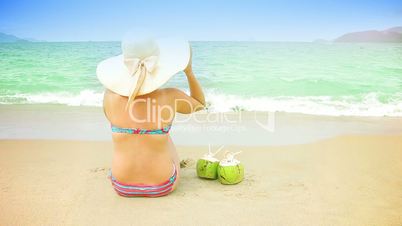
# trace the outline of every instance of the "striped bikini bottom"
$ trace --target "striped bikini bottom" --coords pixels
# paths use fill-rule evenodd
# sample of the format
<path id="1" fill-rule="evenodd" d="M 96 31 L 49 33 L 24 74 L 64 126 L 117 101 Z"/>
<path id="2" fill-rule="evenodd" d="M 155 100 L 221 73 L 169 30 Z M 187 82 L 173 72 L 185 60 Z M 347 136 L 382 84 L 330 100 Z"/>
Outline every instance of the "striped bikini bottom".
<path id="1" fill-rule="evenodd" d="M 173 172 L 171 177 L 166 181 L 160 184 L 154 185 L 132 184 L 127 184 L 119 182 L 114 178 L 111 172 L 111 170 L 109 175 L 111 180 L 112 186 L 113 186 L 115 191 L 120 195 L 126 197 L 157 197 L 166 195 L 172 192 L 173 186 L 176 180 L 177 175 L 177 171 L 174 163 L 173 165 Z"/>

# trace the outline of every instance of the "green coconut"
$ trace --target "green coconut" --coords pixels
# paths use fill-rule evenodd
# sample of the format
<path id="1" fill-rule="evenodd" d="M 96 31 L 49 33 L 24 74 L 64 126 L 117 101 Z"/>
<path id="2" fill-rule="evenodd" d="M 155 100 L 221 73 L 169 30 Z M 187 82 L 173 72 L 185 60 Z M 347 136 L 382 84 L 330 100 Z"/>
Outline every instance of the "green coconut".
<path id="1" fill-rule="evenodd" d="M 199 159 L 197 162 L 197 167 L 196 165 L 197 171 L 197 173 L 198 177 L 202 178 L 211 179 L 217 179 L 217 170 L 219 163 L 219 161 L 212 161 L 204 159 Z"/>
<path id="2" fill-rule="evenodd" d="M 210 179 L 216 179 L 218 178 L 217 171 L 219 163 L 219 160 L 214 157 L 221 149 L 222 151 L 223 146 L 220 148 L 214 153 L 211 152 L 211 148 L 209 145 L 209 149 L 208 153 L 203 156 L 203 158 L 199 159 L 196 166 L 197 176 L 201 178 Z"/>
<path id="3" fill-rule="evenodd" d="M 239 160 L 235 159 L 233 156 L 241 152 L 239 152 L 234 154 L 228 153 L 225 158 L 221 160 L 218 166 L 218 178 L 221 183 L 227 185 L 231 185 L 240 183 L 244 178 L 244 168 L 243 164 L 241 164 Z"/>

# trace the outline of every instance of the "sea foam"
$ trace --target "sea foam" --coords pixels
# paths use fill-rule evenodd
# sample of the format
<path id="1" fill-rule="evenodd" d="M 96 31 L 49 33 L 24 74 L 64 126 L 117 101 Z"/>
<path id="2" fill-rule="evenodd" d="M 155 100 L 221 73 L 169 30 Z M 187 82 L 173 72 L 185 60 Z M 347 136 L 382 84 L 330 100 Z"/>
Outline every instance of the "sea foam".
<path id="1" fill-rule="evenodd" d="M 310 96 L 300 97 L 288 96 L 266 97 L 246 97 L 238 95 L 227 94 L 214 90 L 206 90 L 206 98 L 209 112 L 252 111 L 260 111 L 300 113 L 315 115 L 344 116 L 402 116 L 402 102 L 397 100 L 402 100 L 402 93 L 395 95 L 395 100 L 387 103 L 381 102 L 378 94 L 374 93 L 365 94 L 362 98 L 358 98 L 351 96 L 345 96 L 336 98 L 328 96 Z M 0 103 L 5 104 L 61 104 L 71 106 L 102 106 L 103 92 L 91 90 L 84 90 L 77 94 L 74 94 L 65 92 L 53 93 L 27 94 L 21 94 L 11 95 L 6 98 L 3 97 Z"/>
<path id="2" fill-rule="evenodd" d="M 50 93 L 48 92 L 36 94 L 20 94 L 10 95 L 6 97 L 3 97 L 1 103 L 4 104 L 62 104 L 70 106 L 102 106 L 102 102 L 103 94 L 102 92 L 98 92 L 91 90 L 84 90 L 77 94 L 65 92 Z"/>

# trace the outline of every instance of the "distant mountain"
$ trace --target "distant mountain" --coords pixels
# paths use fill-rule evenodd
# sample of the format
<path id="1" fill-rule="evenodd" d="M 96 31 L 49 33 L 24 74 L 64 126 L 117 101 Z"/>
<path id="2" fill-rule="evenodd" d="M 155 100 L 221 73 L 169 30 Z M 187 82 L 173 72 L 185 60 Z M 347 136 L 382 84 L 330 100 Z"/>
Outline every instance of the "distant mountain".
<path id="1" fill-rule="evenodd" d="M 394 27 L 386 30 L 386 31 L 391 32 L 393 32 L 402 33 L 402 26 L 398 26 L 400 27 Z"/>
<path id="2" fill-rule="evenodd" d="M 23 39 L 16 37 L 16 36 L 3 33 L 0 32 L 0 43 L 3 42 L 28 42 L 28 40 Z"/>
<path id="3" fill-rule="evenodd" d="M 334 40 L 336 42 L 402 42 L 402 27 L 396 27 L 381 31 L 374 30 L 357 32 L 348 33 L 341 36 Z"/>

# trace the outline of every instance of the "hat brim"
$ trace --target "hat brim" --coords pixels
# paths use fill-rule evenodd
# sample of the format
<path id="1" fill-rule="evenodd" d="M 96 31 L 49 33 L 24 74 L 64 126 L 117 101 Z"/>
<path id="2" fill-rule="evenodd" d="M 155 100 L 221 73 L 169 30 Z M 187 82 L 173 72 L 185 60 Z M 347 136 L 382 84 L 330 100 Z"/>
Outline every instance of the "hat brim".
<path id="1" fill-rule="evenodd" d="M 187 67 L 190 57 L 190 46 L 187 41 L 178 39 L 159 39 L 155 41 L 159 44 L 158 45 L 160 54 L 157 66 L 154 70 L 147 75 L 137 95 L 143 95 L 152 92 L 160 87 L 164 84 L 174 75 L 183 70 Z M 131 88 L 136 86 L 138 78 L 129 74 L 128 70 L 124 63 L 123 55 L 119 55 L 107 59 L 100 62 L 97 67 L 96 73 L 99 80 L 106 88 L 122 96 L 129 96 Z"/>

